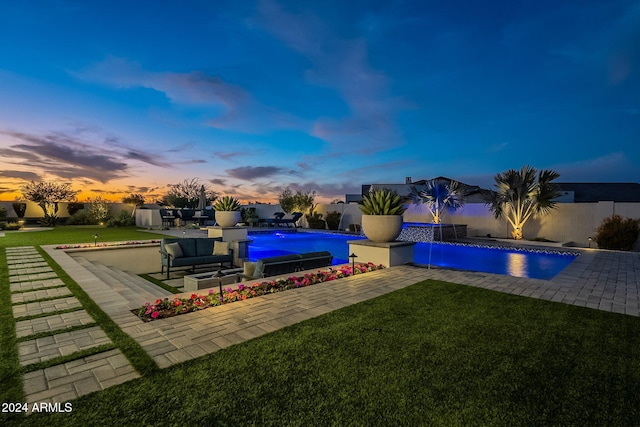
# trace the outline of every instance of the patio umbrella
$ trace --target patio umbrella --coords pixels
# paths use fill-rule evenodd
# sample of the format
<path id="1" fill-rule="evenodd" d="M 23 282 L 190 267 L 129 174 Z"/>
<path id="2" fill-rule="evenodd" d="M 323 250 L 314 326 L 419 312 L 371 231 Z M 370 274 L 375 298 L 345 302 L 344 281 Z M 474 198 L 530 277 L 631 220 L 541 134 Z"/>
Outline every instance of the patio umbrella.
<path id="1" fill-rule="evenodd" d="M 199 201 L 198 205 L 197 210 L 204 211 L 205 208 L 207 204 L 207 202 L 204 185 L 202 185 L 200 190 Z"/>

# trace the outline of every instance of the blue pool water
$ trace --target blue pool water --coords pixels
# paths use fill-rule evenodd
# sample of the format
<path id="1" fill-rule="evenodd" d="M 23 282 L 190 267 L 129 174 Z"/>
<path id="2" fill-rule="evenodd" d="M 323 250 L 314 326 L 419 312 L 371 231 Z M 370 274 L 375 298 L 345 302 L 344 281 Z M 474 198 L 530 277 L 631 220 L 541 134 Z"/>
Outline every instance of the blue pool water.
<path id="1" fill-rule="evenodd" d="M 442 243 L 434 243 L 430 249 L 430 243 L 415 243 L 415 263 L 458 269 L 548 280 L 554 277 L 575 259 L 576 255 L 568 253 L 547 253 L 540 251 L 527 251 L 502 248 L 492 248 Z M 253 240 L 249 247 L 250 260 L 255 261 L 260 258 L 297 253 L 326 250 L 334 254 L 334 264 L 343 264 L 349 262 L 347 241 L 359 239 L 363 237 L 333 234 L 300 232 L 302 233 L 249 233 L 249 239 Z"/>

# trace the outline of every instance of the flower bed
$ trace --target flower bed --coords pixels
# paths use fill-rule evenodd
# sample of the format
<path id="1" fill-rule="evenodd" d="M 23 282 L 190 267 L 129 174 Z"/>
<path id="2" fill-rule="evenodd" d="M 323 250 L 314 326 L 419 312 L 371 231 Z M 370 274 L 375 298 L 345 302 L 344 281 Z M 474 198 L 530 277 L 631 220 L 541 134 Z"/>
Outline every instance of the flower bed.
<path id="1" fill-rule="evenodd" d="M 143 241 L 129 241 L 109 242 L 90 244 L 92 243 L 80 244 L 74 244 L 60 245 L 55 247 L 55 249 L 68 249 L 87 248 L 102 247 L 125 246 L 133 245 L 152 244 L 156 244 L 162 242 L 159 240 L 145 240 Z"/>
<path id="2" fill-rule="evenodd" d="M 354 270 L 349 266 L 344 266 L 337 269 L 332 268 L 326 271 L 319 271 L 315 273 L 309 273 L 299 277 L 290 277 L 286 279 L 258 282 L 248 285 L 240 284 L 237 289 L 228 288 L 224 289 L 221 296 L 212 289 L 207 294 L 201 295 L 194 293 L 188 297 L 181 297 L 158 299 L 152 304 L 148 302 L 139 309 L 132 311 L 143 320 L 148 321 L 165 318 L 200 310 L 211 307 L 282 291 L 304 287 L 353 275 L 379 270 L 385 268 L 383 265 L 376 265 L 372 263 L 366 264 L 356 264 Z"/>

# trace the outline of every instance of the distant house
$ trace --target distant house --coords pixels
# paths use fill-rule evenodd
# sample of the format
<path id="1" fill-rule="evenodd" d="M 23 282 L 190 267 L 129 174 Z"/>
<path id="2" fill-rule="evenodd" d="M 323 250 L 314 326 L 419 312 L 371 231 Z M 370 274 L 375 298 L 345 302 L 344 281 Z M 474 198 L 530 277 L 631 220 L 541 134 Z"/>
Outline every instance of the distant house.
<path id="1" fill-rule="evenodd" d="M 607 201 L 621 203 L 640 203 L 640 183 L 557 183 L 562 195 L 556 200 L 561 203 L 594 203 Z M 371 186 L 378 188 L 386 188 L 394 190 L 404 197 L 408 198 L 411 190 L 411 186 L 419 186 L 424 185 L 428 180 L 411 181 L 408 177 L 404 184 L 380 184 L 362 185 L 362 195 L 367 194 Z M 464 190 L 467 203 L 484 203 L 482 196 L 483 189 L 481 187 L 460 182 L 459 184 Z M 442 179 L 451 181 L 450 178 L 440 176 L 434 179 Z"/>
<path id="2" fill-rule="evenodd" d="M 425 185 L 429 180 L 424 179 L 416 181 L 412 181 L 411 178 L 407 177 L 404 184 L 378 184 L 362 185 L 362 196 L 366 195 L 371 187 L 378 188 L 385 188 L 396 191 L 400 195 L 408 199 L 412 186 L 420 187 Z M 479 186 L 471 185 L 458 181 L 460 187 L 464 193 L 467 203 L 484 203 L 480 193 L 484 190 Z M 447 181 L 455 181 L 449 178 L 440 176 L 433 179 L 439 179 Z"/>
<path id="3" fill-rule="evenodd" d="M 640 183 L 557 183 L 560 188 L 562 195 L 558 201 L 566 203 L 594 203 L 608 201 L 612 202 L 633 203 L 640 203 Z"/>

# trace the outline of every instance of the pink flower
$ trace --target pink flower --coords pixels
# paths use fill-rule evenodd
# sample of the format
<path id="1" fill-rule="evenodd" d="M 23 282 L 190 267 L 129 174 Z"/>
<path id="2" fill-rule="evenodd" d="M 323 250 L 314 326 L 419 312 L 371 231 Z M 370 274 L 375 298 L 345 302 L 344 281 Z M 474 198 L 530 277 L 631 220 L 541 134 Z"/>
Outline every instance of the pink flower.
<path id="1" fill-rule="evenodd" d="M 153 312 L 151 315 L 152 318 L 155 319 L 159 316 L 159 312 L 155 311 L 157 312 Z"/>

